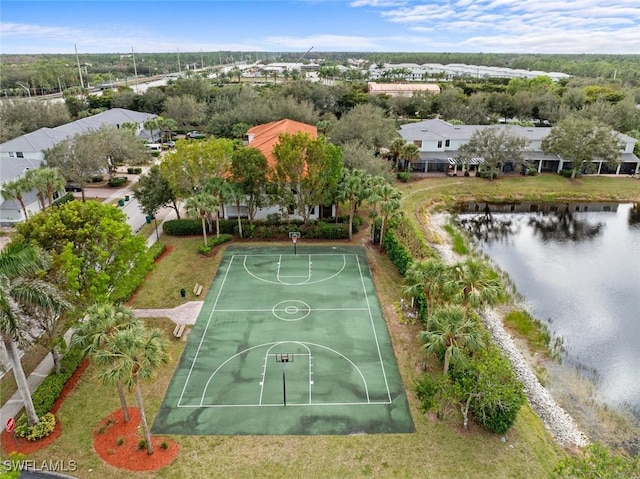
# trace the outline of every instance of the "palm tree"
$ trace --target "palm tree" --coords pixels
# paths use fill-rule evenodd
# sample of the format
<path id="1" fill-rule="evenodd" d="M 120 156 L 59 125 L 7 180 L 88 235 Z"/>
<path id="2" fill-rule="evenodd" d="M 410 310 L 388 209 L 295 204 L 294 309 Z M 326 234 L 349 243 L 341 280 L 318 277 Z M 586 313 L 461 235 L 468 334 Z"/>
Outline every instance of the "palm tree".
<path id="1" fill-rule="evenodd" d="M 20 361 L 18 346 L 28 344 L 31 340 L 30 332 L 33 326 L 33 321 L 28 312 L 38 309 L 45 311 L 55 310 L 65 304 L 61 294 L 53 285 L 35 277 L 40 273 L 47 270 L 51 264 L 50 256 L 30 245 L 11 243 L 0 252 L 0 333 L 12 367 L 17 386 L 23 401 L 29 424 L 33 426 L 39 422 L 31 397 L 28 383 Z"/>
<path id="2" fill-rule="evenodd" d="M 84 320 L 79 323 L 75 329 L 72 341 L 72 345 L 79 347 L 88 355 L 95 357 L 100 351 L 111 348 L 110 344 L 119 332 L 140 327 L 140 322 L 134 315 L 132 310 L 121 305 L 99 304 L 94 304 L 87 311 Z M 122 382 L 116 382 L 119 397 L 125 421 L 130 421 Z"/>
<path id="3" fill-rule="evenodd" d="M 404 147 L 406 145 L 406 141 L 402 138 L 395 138 L 389 145 L 389 154 L 391 157 L 395 166 L 398 170 L 399 165 L 398 161 L 399 161 L 401 155 Z"/>
<path id="4" fill-rule="evenodd" d="M 143 124 L 144 128 L 149 131 L 149 141 L 150 143 L 154 143 L 154 136 L 153 131 L 159 129 L 159 122 L 157 118 L 153 118 L 153 119 L 146 120 Z"/>
<path id="5" fill-rule="evenodd" d="M 412 171 L 412 163 L 417 160 L 421 158 L 419 147 L 412 143 L 406 143 L 403 147 L 401 151 L 402 158 L 404 163 L 405 171 L 410 172 Z"/>
<path id="6" fill-rule="evenodd" d="M 216 237 L 219 237 L 220 231 L 218 209 L 223 205 L 227 198 L 226 198 L 229 193 L 229 188 L 225 180 L 219 177 L 213 177 L 205 187 L 205 192 L 209 195 L 207 209 L 208 217 L 215 213 L 216 233 Z"/>
<path id="7" fill-rule="evenodd" d="M 238 183 L 234 183 L 226 181 L 222 184 L 221 195 L 223 199 L 223 204 L 226 202 L 233 202 L 236 206 L 238 228 L 238 232 L 241 239 L 243 237 L 242 224 L 240 212 L 240 208 L 241 202 L 244 197 L 241 187 Z"/>
<path id="8" fill-rule="evenodd" d="M 448 306 L 433 313 L 432 330 L 423 331 L 419 334 L 419 338 L 423 345 L 424 350 L 428 353 L 433 353 L 439 356 L 444 355 L 444 363 L 443 374 L 447 375 L 450 365 L 460 365 L 465 363 L 467 359 L 466 352 L 480 349 L 483 345 L 482 337 L 476 322 L 466 317 L 464 308 L 460 306 Z"/>
<path id="9" fill-rule="evenodd" d="M 368 187 L 367 175 L 363 170 L 355 169 L 351 171 L 345 170 L 341 181 L 338 186 L 338 193 L 337 197 L 338 201 L 346 201 L 349 205 L 349 239 L 352 240 L 353 226 L 353 219 L 356 209 L 360 202 L 367 198 L 371 194 Z"/>
<path id="10" fill-rule="evenodd" d="M 456 295 L 464 307 L 469 307 L 476 308 L 483 305 L 494 305 L 499 303 L 503 299 L 504 291 L 502 282 L 498 274 L 483 261 L 471 258 L 462 263 L 452 266 L 452 278 L 455 282 L 457 291 Z"/>
<path id="11" fill-rule="evenodd" d="M 168 345 L 167 340 L 159 329 L 146 330 L 141 324 L 136 327 L 118 331 L 109 342 L 108 348 L 97 351 L 95 357 L 96 364 L 105 368 L 98 376 L 105 383 L 124 383 L 131 390 L 135 390 L 136 398 L 140 414 L 142 427 L 144 432 L 148 455 L 153 454 L 153 449 L 150 432 L 146 417 L 140 385 L 141 381 L 153 379 L 158 368 L 169 362 Z"/>
<path id="12" fill-rule="evenodd" d="M 30 218 L 29 217 L 26 207 L 24 203 L 23 194 L 32 190 L 32 187 L 26 177 L 20 177 L 20 178 L 4 183 L 1 191 L 2 197 L 6 200 L 16 200 L 20 205 L 26 219 Z"/>
<path id="13" fill-rule="evenodd" d="M 53 196 L 55 192 L 63 189 L 66 183 L 65 178 L 61 174 L 58 169 L 54 168 L 46 167 L 42 167 L 37 170 L 42 178 L 46 188 L 46 192 L 48 201 L 50 207 L 53 203 Z"/>
<path id="14" fill-rule="evenodd" d="M 422 292 L 427 299 L 427 330 L 431 330 L 431 322 L 434 310 L 437 305 L 441 305 L 451 294 L 455 287 L 455 283 L 450 273 L 451 271 L 449 267 L 441 261 L 434 259 L 428 259 L 421 262 L 415 262 L 407 271 L 405 278 L 406 285 L 403 291 L 404 294 L 414 296 Z"/>
<path id="15" fill-rule="evenodd" d="M 213 210 L 212 206 L 217 204 L 217 200 L 210 194 L 202 192 L 186 199 L 184 206 L 188 216 L 193 217 L 197 217 L 201 219 L 205 247 L 208 244 L 206 230 L 207 232 L 207 224 L 209 220 L 209 213 Z M 218 230 L 218 236 L 219 234 L 219 228 Z"/>
<path id="16" fill-rule="evenodd" d="M 380 233 L 380 246 L 383 246 L 385 229 L 389 219 L 400 207 L 401 192 L 397 189 L 386 183 L 375 188 L 372 195 L 372 200 L 380 205 L 380 209 L 382 214 L 382 219 Z"/>
<path id="17" fill-rule="evenodd" d="M 40 209 L 43 211 L 46 207 L 45 197 L 46 193 L 47 186 L 46 179 L 39 172 L 40 168 L 35 169 L 31 169 L 27 171 L 25 177 L 29 185 L 37 190 L 37 195 L 40 205 Z"/>

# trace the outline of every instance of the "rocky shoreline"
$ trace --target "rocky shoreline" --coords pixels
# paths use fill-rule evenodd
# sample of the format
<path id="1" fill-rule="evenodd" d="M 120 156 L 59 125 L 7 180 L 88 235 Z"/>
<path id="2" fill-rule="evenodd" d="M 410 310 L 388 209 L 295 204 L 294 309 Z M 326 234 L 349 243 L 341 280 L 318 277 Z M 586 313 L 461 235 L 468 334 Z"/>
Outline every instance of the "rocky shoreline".
<path id="1" fill-rule="evenodd" d="M 531 408 L 541 419 L 545 427 L 552 435 L 558 444 L 565 446 L 583 447 L 589 444 L 589 439 L 579 428 L 574 420 L 554 399 L 544 386 L 540 383 L 523 355 L 510 335 L 503 326 L 502 316 L 494 309 L 488 308 L 480 313 L 483 323 L 495 342 L 511 362 L 517 377 L 522 383 Z M 451 264 L 460 260 L 447 242 L 443 244 L 432 244 L 444 262 Z M 432 226 L 440 232 L 440 236 L 443 240 L 447 237 L 443 227 L 448 219 L 448 215 L 441 213 L 432 216 L 431 220 Z"/>

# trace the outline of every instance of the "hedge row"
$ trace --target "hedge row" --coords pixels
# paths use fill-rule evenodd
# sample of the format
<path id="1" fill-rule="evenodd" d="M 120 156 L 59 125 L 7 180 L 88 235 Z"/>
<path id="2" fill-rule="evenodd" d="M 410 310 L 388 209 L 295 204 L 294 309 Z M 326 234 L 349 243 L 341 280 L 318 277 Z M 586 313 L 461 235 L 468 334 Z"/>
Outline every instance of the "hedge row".
<path id="1" fill-rule="evenodd" d="M 287 239 L 290 231 L 297 231 L 301 233 L 302 238 L 317 239 L 348 239 L 349 235 L 348 228 L 348 217 L 339 217 L 337 223 L 332 219 L 311 221 L 305 226 L 302 221 L 292 221 L 282 222 L 255 220 L 251 226 L 247 221 L 242 221 L 243 238 L 256 239 Z M 202 234 L 202 222 L 198 219 L 182 219 L 163 222 L 163 232 L 170 236 L 189 236 Z M 237 220 L 219 220 L 220 234 L 239 236 Z M 354 234 L 365 223 L 361 217 L 355 216 L 353 222 Z M 209 234 L 215 234 L 215 222 L 212 231 L 208 231 Z"/>
<path id="2" fill-rule="evenodd" d="M 80 350 L 76 349 L 71 349 L 61 358 L 61 374 L 53 371 L 48 375 L 32 395 L 32 401 L 35 409 L 38 416 L 41 416 L 50 411 L 62 391 L 67 380 L 71 377 L 78 367 L 84 356 Z"/>

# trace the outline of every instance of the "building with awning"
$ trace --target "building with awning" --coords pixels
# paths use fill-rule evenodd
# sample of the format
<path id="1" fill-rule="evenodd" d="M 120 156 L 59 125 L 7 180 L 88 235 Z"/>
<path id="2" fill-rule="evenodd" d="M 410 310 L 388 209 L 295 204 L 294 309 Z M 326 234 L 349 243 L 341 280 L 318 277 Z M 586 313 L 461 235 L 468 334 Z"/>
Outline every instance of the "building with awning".
<path id="1" fill-rule="evenodd" d="M 552 129 L 548 127 L 539 127 L 508 124 L 490 125 L 460 125 L 452 124 L 440 119 L 431 119 L 400 126 L 399 134 L 404 140 L 417 146 L 420 152 L 420 159 L 412 162 L 411 169 L 415 172 L 456 174 L 460 171 L 475 172 L 483 162 L 483 158 L 473 158 L 469 160 L 458 159 L 458 151 L 461 146 L 468 142 L 476 131 L 489 128 L 507 130 L 511 135 L 524 138 L 527 142 L 523 155 L 530 165 L 540 173 L 547 172 L 559 173 L 563 169 L 571 168 L 571 163 L 563 160 L 560 156 L 542 151 L 542 142 Z M 618 164 L 614 169 L 604 161 L 596 159 L 596 174 L 635 175 L 640 174 L 640 160 L 633 152 L 637 139 L 618 132 L 622 147 L 618 159 Z M 502 166 L 504 172 L 513 171 L 508 163 Z"/>

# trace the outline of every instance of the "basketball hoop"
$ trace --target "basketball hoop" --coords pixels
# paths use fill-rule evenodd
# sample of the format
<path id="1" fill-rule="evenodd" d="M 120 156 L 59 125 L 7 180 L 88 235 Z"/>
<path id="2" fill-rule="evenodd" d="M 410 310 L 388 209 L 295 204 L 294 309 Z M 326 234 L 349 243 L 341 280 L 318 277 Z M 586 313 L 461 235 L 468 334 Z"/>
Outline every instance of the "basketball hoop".
<path id="1" fill-rule="evenodd" d="M 297 242 L 298 237 L 297 235 L 293 235 L 292 238 L 291 237 L 293 243 L 296 244 Z"/>
<path id="2" fill-rule="evenodd" d="M 298 254 L 297 253 L 296 248 L 297 241 L 300 236 L 300 232 L 296 231 L 291 231 L 290 233 L 289 231 L 289 236 L 291 239 L 293 244 L 294 250 L 294 255 Z"/>

